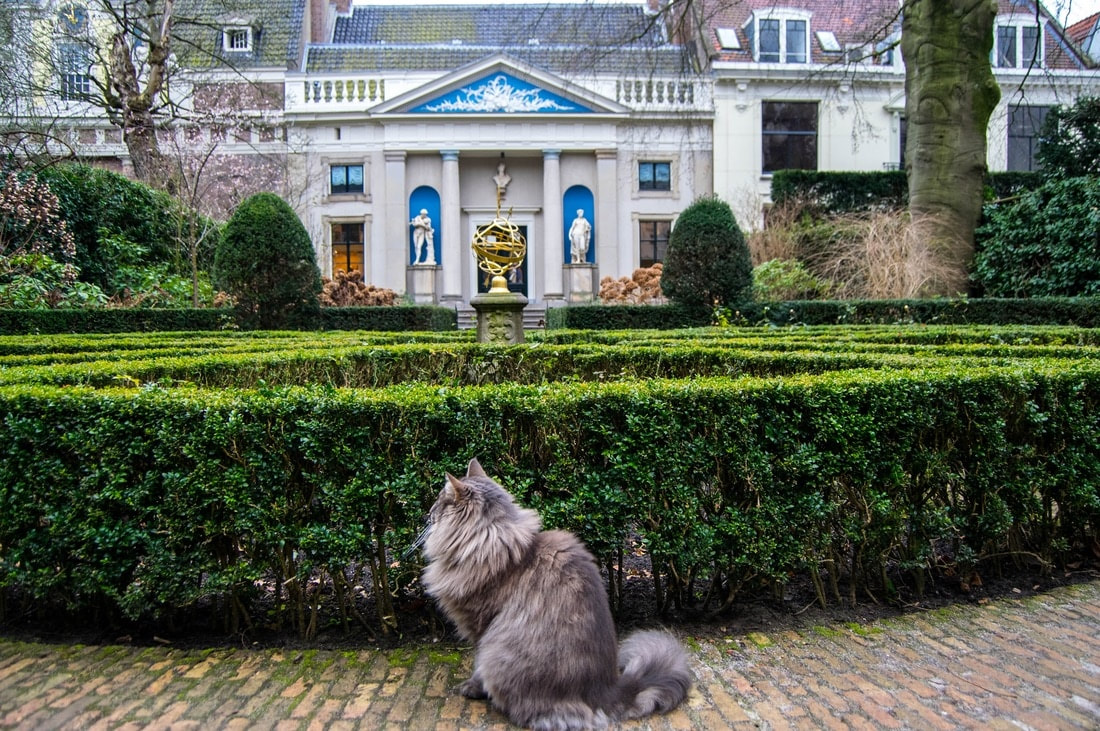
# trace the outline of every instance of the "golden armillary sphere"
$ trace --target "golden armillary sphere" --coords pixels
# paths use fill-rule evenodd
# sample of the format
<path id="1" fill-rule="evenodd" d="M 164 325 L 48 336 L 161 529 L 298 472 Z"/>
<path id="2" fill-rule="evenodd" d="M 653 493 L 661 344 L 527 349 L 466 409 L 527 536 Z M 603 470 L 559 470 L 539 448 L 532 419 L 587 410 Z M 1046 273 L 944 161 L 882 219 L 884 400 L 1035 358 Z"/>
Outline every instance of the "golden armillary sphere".
<path id="1" fill-rule="evenodd" d="M 508 293 L 505 275 L 522 264 L 526 253 L 526 242 L 519 228 L 508 219 L 499 215 L 499 210 L 497 216 L 490 223 L 477 228 L 472 245 L 479 268 L 492 276 L 490 293 Z"/>
<path id="2" fill-rule="evenodd" d="M 508 293 L 505 275 L 522 264 L 526 253 L 526 241 L 519 228 L 500 213 L 502 198 L 507 179 L 501 182 L 498 176 L 504 176 L 503 152 L 502 161 L 499 167 L 496 192 L 496 215 L 491 223 L 477 227 L 472 245 L 479 268 L 492 276 L 490 293 Z"/>

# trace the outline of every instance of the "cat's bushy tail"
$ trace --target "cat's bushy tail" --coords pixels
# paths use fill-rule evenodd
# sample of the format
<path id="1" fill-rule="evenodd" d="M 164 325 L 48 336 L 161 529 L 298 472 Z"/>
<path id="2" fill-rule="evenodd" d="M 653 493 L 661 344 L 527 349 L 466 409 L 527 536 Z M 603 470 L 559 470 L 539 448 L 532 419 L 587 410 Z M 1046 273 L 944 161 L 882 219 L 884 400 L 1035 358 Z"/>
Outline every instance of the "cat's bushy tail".
<path id="1" fill-rule="evenodd" d="M 659 631 L 636 632 L 624 640 L 620 646 L 619 659 L 621 674 L 619 685 L 622 719 L 635 719 L 655 713 L 662 713 L 672 710 L 684 700 L 691 686 L 692 678 L 685 652 L 679 642 L 669 634 Z"/>

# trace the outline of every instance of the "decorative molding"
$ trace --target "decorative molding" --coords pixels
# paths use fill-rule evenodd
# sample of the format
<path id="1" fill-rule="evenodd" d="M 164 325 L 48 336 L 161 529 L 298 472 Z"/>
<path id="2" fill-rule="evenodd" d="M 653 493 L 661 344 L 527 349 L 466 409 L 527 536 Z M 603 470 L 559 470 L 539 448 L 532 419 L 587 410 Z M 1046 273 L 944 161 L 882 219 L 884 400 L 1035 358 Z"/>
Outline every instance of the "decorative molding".
<path id="1" fill-rule="evenodd" d="M 421 113 L 567 113 L 588 112 L 592 110 L 562 96 L 503 72 L 497 72 L 468 85 L 420 104 L 410 111 Z"/>

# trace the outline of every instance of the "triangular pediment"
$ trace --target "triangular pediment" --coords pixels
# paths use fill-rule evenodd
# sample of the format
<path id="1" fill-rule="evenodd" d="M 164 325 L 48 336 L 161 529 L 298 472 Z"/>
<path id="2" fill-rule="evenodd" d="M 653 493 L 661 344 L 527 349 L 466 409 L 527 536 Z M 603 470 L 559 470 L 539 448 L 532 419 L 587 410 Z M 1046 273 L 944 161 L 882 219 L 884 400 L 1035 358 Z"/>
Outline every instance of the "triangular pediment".
<path id="1" fill-rule="evenodd" d="M 474 115 L 555 115 L 624 114 L 628 110 L 618 103 L 569 82 L 555 75 L 532 68 L 506 56 L 498 55 L 475 63 L 392 99 L 372 110 L 372 116 L 387 115 L 428 115 L 451 114 Z"/>

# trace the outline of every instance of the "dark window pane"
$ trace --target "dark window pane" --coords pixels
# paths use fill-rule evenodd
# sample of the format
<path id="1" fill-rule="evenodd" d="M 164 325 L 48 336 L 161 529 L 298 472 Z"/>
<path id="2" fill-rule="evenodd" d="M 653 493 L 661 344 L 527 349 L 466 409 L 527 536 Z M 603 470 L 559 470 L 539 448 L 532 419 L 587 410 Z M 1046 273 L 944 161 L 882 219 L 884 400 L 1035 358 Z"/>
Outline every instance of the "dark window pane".
<path id="1" fill-rule="evenodd" d="M 816 133 L 817 121 L 817 104 L 813 102 L 763 102 L 763 129 L 765 133 L 770 132 L 802 131 Z"/>
<path id="2" fill-rule="evenodd" d="M 801 20 L 788 20 L 786 23 L 786 63 L 806 63 L 806 22 Z"/>
<path id="3" fill-rule="evenodd" d="M 1037 169 L 1035 155 L 1041 130 L 1049 108 L 1041 106 L 1018 106 L 1010 108 L 1008 131 L 1008 149 L 1007 170 L 1012 171 L 1033 171 Z"/>
<path id="4" fill-rule="evenodd" d="M 763 172 L 767 173 L 783 169 L 817 169 L 816 139 L 817 135 L 817 104 L 813 102 L 763 102 L 762 154 Z"/>
<path id="5" fill-rule="evenodd" d="M 1039 30 L 1037 26 L 1027 26 L 1022 28 L 1022 41 L 1021 45 L 1022 57 L 1022 65 L 1029 66 L 1038 62 Z"/>
<path id="6" fill-rule="evenodd" d="M 670 190 L 670 163 L 656 163 L 655 168 L 654 183 L 655 189 L 662 190 Z"/>
<path id="7" fill-rule="evenodd" d="M 778 62 L 780 59 L 780 20 L 760 20 L 760 27 L 759 53 L 758 60 L 761 62 Z"/>
<path id="8" fill-rule="evenodd" d="M 997 31 L 997 67 L 1016 67 L 1016 26 L 998 26 Z"/>
<path id="9" fill-rule="evenodd" d="M 670 163 L 666 162 L 639 162 L 639 190 L 670 190 Z"/>
<path id="10" fill-rule="evenodd" d="M 639 221 L 639 239 L 640 243 L 639 260 L 640 266 L 644 268 L 663 261 L 666 255 L 669 235 L 671 225 L 670 221 Z"/>

